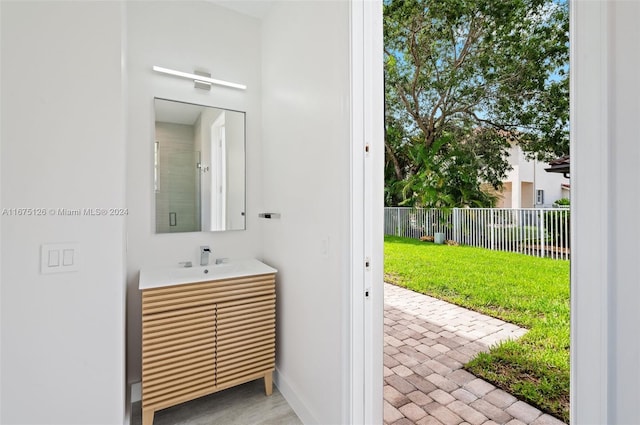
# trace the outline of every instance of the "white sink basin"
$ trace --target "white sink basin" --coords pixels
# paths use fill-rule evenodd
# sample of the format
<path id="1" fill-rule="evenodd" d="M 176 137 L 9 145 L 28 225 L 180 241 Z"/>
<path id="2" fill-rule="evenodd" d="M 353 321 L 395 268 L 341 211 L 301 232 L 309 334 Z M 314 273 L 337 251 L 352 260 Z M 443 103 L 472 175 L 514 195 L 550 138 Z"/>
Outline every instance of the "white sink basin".
<path id="1" fill-rule="evenodd" d="M 139 285 L 140 290 L 159 287 L 225 279 L 247 276 L 276 273 L 277 270 L 255 259 L 247 259 L 245 260 L 230 260 L 224 263 L 215 265 L 189 267 L 187 268 L 181 266 L 159 267 L 143 267 L 140 272 Z"/>

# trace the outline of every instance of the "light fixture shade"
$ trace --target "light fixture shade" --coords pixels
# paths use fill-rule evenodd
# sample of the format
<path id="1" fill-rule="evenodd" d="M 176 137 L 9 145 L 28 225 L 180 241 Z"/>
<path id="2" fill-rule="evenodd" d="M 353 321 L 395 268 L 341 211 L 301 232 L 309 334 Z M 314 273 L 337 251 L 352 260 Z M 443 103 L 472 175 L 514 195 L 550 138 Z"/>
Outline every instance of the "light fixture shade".
<path id="1" fill-rule="evenodd" d="M 210 84 L 220 85 L 237 89 L 246 90 L 247 86 L 245 85 L 212 78 L 191 73 L 188 73 L 167 68 L 157 66 L 153 66 L 154 71 L 163 73 L 175 76 L 194 80 L 194 82 L 204 82 Z"/>

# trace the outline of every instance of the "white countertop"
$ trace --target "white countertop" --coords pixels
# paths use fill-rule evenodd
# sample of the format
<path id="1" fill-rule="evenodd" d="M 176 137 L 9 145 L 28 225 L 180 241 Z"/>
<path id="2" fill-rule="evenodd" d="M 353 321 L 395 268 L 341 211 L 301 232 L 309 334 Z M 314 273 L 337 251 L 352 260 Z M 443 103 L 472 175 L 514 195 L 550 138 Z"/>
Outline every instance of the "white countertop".
<path id="1" fill-rule="evenodd" d="M 140 290 L 176 285 L 217 280 L 256 275 L 277 273 L 276 269 L 269 266 L 256 259 L 241 259 L 239 260 L 230 260 L 221 264 L 204 266 L 184 267 L 178 265 L 174 266 L 156 267 L 144 267 L 140 270 L 139 285 Z"/>

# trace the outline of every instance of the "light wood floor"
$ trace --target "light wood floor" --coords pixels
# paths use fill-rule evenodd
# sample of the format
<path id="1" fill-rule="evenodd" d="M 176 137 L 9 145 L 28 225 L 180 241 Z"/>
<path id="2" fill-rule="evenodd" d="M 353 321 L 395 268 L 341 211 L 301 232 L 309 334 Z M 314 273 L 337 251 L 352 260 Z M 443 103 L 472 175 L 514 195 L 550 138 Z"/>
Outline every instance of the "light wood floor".
<path id="1" fill-rule="evenodd" d="M 265 397 L 263 380 L 257 380 L 179 405 L 156 412 L 153 424 L 158 425 L 263 425 L 303 425 L 300 420 L 293 411 L 276 387 L 273 388 L 273 394 Z M 132 407 L 131 425 L 141 425 L 141 402 L 135 402 Z"/>

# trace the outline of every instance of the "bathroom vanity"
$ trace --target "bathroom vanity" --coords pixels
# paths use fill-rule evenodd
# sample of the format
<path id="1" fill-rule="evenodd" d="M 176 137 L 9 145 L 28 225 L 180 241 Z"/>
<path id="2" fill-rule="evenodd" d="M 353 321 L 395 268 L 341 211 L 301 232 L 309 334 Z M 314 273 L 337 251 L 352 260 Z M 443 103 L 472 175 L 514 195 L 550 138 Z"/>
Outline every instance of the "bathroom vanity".
<path id="1" fill-rule="evenodd" d="M 239 260 L 216 265 L 187 268 L 150 268 L 141 270 L 139 287 L 142 291 L 142 407 L 143 425 L 151 425 L 156 411 L 250 381 L 263 378 L 267 396 L 272 393 L 272 374 L 275 367 L 275 278 L 276 270 L 256 260 Z"/>

